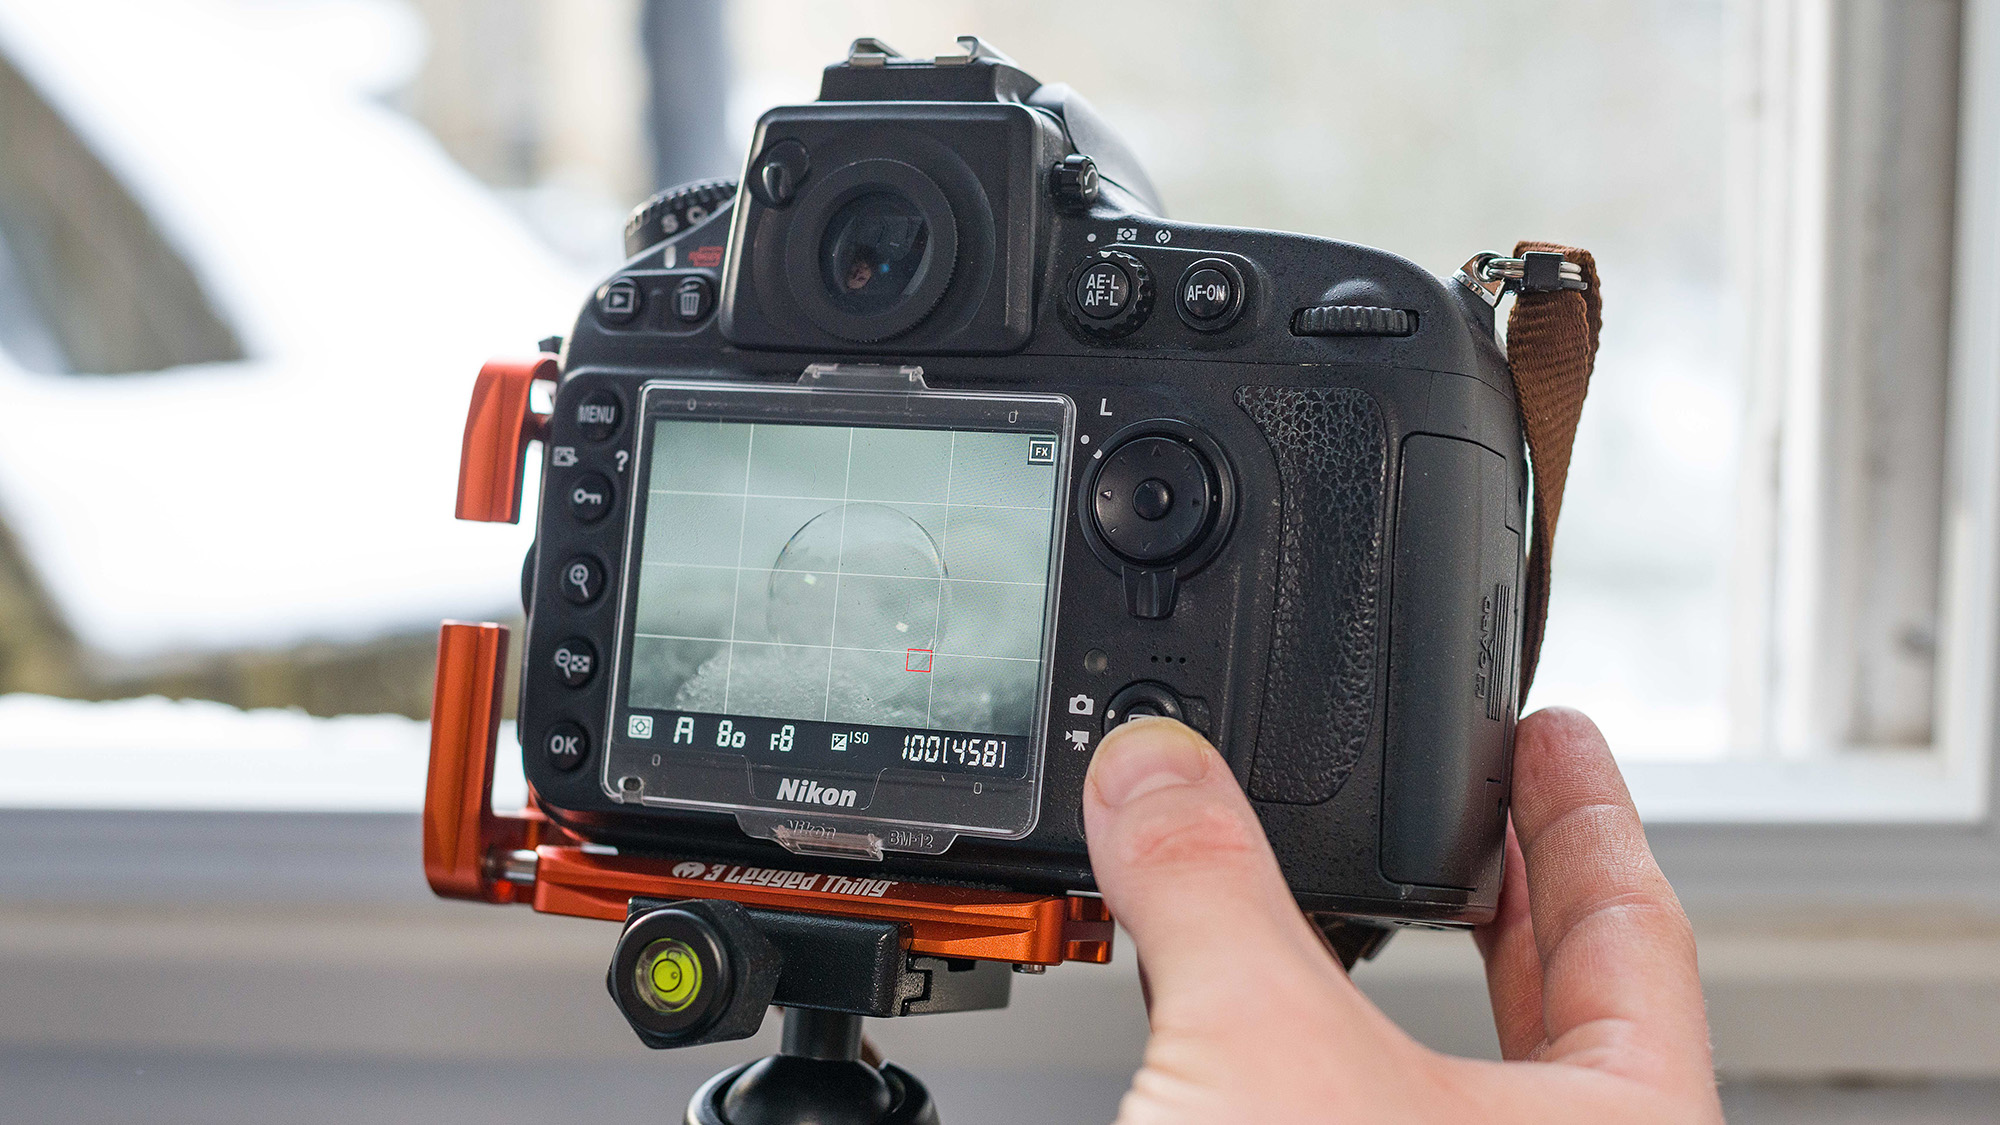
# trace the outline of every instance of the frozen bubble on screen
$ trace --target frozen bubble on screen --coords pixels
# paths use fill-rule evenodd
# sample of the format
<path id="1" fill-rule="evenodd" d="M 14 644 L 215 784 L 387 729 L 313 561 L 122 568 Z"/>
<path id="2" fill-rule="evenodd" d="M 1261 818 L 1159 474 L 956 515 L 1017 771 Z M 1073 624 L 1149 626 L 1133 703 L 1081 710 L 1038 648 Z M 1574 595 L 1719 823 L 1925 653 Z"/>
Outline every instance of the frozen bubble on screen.
<path id="1" fill-rule="evenodd" d="M 850 622 L 859 617 L 862 631 L 871 634 L 908 633 L 921 627 L 921 637 L 929 637 L 935 622 L 936 583 L 947 577 L 943 554 L 927 529 L 905 512 L 881 503 L 847 503 L 818 514 L 791 534 L 772 566 L 765 603 L 768 630 L 775 639 L 812 644 L 798 635 L 795 623 L 831 595 L 837 625 L 851 629 Z M 859 583 L 848 581 L 856 575 L 922 580 L 902 583 Z M 823 591 L 824 575 L 840 575 L 835 591 Z M 929 599 L 912 605 L 921 590 Z M 919 607 L 929 610 L 924 615 L 911 612 Z"/>

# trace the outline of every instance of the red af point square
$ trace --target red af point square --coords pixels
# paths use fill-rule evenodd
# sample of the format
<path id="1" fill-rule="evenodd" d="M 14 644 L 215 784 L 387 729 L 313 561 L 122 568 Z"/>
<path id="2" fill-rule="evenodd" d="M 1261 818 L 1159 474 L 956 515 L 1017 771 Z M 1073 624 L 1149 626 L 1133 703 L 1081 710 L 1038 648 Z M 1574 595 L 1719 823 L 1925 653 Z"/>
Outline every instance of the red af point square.
<path id="1" fill-rule="evenodd" d="M 933 650 L 929 649 L 912 648 L 906 650 L 906 671 L 928 673 L 932 671 Z"/>

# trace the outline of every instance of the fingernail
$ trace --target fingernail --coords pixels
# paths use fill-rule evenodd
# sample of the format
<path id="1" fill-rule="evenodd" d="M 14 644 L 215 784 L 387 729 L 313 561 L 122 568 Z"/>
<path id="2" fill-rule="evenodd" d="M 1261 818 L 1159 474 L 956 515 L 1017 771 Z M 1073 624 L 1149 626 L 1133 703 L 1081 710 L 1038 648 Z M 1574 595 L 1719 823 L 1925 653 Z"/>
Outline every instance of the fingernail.
<path id="1" fill-rule="evenodd" d="M 1176 721 L 1160 718 L 1141 718 L 1122 724 L 1105 736 L 1091 762 L 1088 778 L 1104 805 L 1117 807 L 1160 788 L 1197 782 L 1205 776 L 1214 752 L 1193 731 Z"/>

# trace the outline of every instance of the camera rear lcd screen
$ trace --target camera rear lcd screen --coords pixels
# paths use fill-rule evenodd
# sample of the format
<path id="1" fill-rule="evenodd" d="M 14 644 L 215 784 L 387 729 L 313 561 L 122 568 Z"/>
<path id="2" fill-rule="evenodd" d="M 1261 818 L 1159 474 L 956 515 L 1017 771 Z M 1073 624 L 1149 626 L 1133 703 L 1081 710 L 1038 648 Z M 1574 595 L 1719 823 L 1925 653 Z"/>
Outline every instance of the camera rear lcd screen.
<path id="1" fill-rule="evenodd" d="M 1058 471 L 1056 434 L 668 419 L 653 421 L 636 569 L 621 737 L 656 749 L 741 755 L 751 764 L 861 775 L 899 769 L 1006 780 L 1026 776 L 1041 684 Z"/>

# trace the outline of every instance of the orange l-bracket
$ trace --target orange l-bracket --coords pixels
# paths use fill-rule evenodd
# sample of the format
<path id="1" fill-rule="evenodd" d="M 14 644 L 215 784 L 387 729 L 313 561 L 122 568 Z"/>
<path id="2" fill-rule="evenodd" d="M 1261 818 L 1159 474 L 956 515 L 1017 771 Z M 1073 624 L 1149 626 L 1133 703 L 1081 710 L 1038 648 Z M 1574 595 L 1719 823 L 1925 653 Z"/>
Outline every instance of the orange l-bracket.
<path id="1" fill-rule="evenodd" d="M 439 896 L 497 903 L 530 903 L 537 911 L 623 921 L 631 897 L 727 899 L 758 907 L 899 921 L 909 951 L 932 956 L 1049 965 L 1072 959 L 1102 964 L 1111 958 L 1113 923 L 1100 898 L 1076 895 L 1044 895 L 711 862 L 700 858 L 623 856 L 584 844 L 545 819 L 530 793 L 529 809 L 515 816 L 493 812 L 491 790 L 509 633 L 501 624 L 446 622 L 441 629 L 433 701 L 431 753 L 423 822 L 426 879 Z M 481 369 L 467 417 L 456 511 L 461 519 L 502 522 L 518 521 L 526 443 L 543 437 L 548 417 L 533 413 L 528 402 L 533 382 L 558 378 L 556 357 L 546 354 L 529 361 L 492 361 Z"/>
<path id="2" fill-rule="evenodd" d="M 531 360 L 492 360 L 483 366 L 476 381 L 463 438 L 456 510 L 457 518 L 470 521 L 515 523 L 519 519 L 526 443 L 543 437 L 548 416 L 534 413 L 530 406 L 531 386 L 536 380 L 557 381 L 560 372 L 556 356 L 544 353 Z"/>

